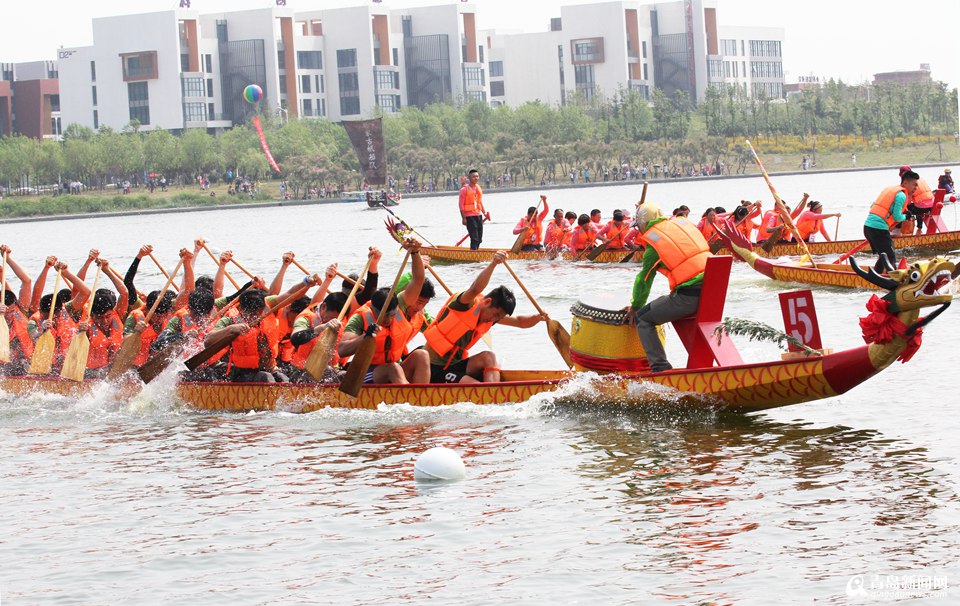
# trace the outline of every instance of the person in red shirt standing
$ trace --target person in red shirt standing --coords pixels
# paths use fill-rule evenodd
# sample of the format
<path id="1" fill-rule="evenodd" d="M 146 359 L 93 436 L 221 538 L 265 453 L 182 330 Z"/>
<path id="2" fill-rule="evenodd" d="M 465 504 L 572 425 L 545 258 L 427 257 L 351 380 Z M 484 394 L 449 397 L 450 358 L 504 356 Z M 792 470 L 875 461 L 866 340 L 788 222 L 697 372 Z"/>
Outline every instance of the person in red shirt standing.
<path id="1" fill-rule="evenodd" d="M 480 174 L 476 169 L 469 169 L 468 174 L 468 183 L 461 188 L 459 199 L 459 207 L 463 225 L 467 227 L 470 238 L 470 250 L 477 250 L 482 242 L 483 228 L 483 219 L 490 220 L 490 214 L 485 209 L 482 202 L 482 189 L 479 185 Z"/>

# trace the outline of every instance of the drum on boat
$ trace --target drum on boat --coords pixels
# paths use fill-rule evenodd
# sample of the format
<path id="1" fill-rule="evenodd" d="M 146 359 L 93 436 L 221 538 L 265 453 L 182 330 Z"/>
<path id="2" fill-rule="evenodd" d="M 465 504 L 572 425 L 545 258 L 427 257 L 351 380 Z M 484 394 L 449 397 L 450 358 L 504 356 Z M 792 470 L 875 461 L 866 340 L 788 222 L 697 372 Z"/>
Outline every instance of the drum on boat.
<path id="1" fill-rule="evenodd" d="M 576 370 L 583 371 L 587 370 L 601 372 L 643 372 L 651 370 L 643 347 L 633 326 L 625 324 L 626 312 L 622 310 L 625 302 L 607 294 L 597 294 L 588 299 L 579 301 L 570 308 L 573 315 L 570 342 L 570 354 Z M 662 327 L 658 327 L 662 342 L 664 338 Z"/>

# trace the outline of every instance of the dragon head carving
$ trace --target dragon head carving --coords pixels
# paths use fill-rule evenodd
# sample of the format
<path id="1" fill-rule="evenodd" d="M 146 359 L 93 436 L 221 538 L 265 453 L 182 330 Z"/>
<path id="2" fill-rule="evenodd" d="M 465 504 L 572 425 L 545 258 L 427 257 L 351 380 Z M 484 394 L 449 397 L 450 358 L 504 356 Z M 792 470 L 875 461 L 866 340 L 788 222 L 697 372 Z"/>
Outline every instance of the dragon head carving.
<path id="1" fill-rule="evenodd" d="M 954 263 L 944 258 L 939 257 L 927 260 L 917 260 L 904 269 L 889 269 L 887 275 L 878 274 L 872 267 L 866 272 L 860 267 L 852 256 L 850 263 L 855 272 L 869 282 L 887 290 L 889 292 L 882 298 L 890 303 L 889 310 L 894 313 L 905 312 L 938 305 L 948 305 L 952 300 L 952 295 L 941 291 L 950 284 L 955 267 Z"/>

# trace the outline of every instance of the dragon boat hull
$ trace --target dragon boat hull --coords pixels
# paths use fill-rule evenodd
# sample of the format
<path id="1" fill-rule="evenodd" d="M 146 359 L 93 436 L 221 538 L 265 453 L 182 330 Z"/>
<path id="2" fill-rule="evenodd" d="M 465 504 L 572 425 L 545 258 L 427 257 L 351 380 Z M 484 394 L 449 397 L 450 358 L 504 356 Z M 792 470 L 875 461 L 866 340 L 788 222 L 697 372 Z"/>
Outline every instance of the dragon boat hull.
<path id="1" fill-rule="evenodd" d="M 561 391 L 558 401 L 635 406 L 667 403 L 687 408 L 720 410 L 743 413 L 795 404 L 840 395 L 880 371 L 865 346 L 840 352 L 770 362 L 698 369 L 680 369 L 659 373 L 614 373 L 590 376 L 589 382 L 576 380 L 582 376 L 566 371 L 504 371 L 504 381 L 497 383 L 364 386 L 356 399 L 339 392 L 337 385 L 318 385 L 180 382 L 176 387 L 176 394 L 182 405 L 201 411 L 246 412 L 251 411 L 279 411 L 306 413 L 329 408 L 375 409 L 382 404 L 408 404 L 418 406 L 443 406 L 461 403 L 486 404 L 504 404 L 524 402 L 539 394 Z M 99 385 L 91 381 L 79 383 L 52 377 L 13 376 L 0 378 L 0 389 L 5 393 L 21 396 L 39 392 L 71 397 L 83 397 Z M 134 397 L 140 389 L 140 383 L 126 383 L 116 389 L 115 395 L 120 401 Z M 574 380 L 573 389 L 565 389 Z"/>
<path id="2" fill-rule="evenodd" d="M 895 236 L 893 239 L 895 250 L 908 249 L 921 252 L 937 252 L 948 251 L 960 248 L 960 230 L 928 234 L 905 236 Z M 438 263 L 457 263 L 490 262 L 498 248 L 482 248 L 474 250 L 465 247 L 443 246 L 423 246 L 422 252 Z M 863 240 L 843 240 L 827 242 L 814 242 L 806 244 L 813 255 L 843 255 L 861 243 Z M 776 244 L 769 253 L 760 247 L 755 247 L 754 251 L 757 256 L 775 258 L 783 256 L 796 256 L 805 254 L 799 245 L 794 243 Z M 593 262 L 600 263 L 612 263 L 619 262 L 631 252 L 628 250 L 603 251 Z M 515 254 L 510 257 L 525 260 L 535 260 L 552 259 L 551 255 L 544 251 L 530 251 Z M 576 260 L 578 254 L 570 252 L 560 252 L 555 258 L 569 261 Z M 726 245 L 715 254 L 721 255 L 732 254 Z M 634 254 L 631 261 L 639 262 L 642 258 L 642 254 Z M 586 262 L 586 254 L 580 259 Z"/>
<path id="3" fill-rule="evenodd" d="M 795 283 L 843 288 L 853 288 L 882 290 L 879 286 L 864 279 L 855 272 L 849 265 L 829 264 L 819 264 L 815 267 L 808 264 L 803 265 L 757 261 L 752 267 L 761 274 L 780 282 Z"/>

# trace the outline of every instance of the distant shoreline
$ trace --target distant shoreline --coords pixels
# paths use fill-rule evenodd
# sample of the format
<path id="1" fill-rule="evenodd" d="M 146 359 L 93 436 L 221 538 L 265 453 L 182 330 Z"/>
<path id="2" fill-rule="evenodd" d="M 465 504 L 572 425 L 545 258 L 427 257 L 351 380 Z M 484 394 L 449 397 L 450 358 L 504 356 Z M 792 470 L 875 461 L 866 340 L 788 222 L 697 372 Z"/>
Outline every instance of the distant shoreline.
<path id="1" fill-rule="evenodd" d="M 0 224 L 8 224 L 117 217 L 217 211 L 256 208 L 285 207 L 338 204 L 352 205 L 366 203 L 362 202 L 344 202 L 339 199 L 318 199 L 314 200 L 281 200 L 207 206 L 143 209 L 124 211 L 104 211 L 104 212 L 0 218 Z M 642 180 L 623 180 L 619 181 L 598 181 L 541 185 L 530 185 L 493 188 L 485 191 L 485 195 L 493 196 L 499 193 L 590 188 L 612 186 L 637 186 L 643 184 Z M 772 173 L 777 176 L 879 171 L 896 171 L 900 166 L 874 166 L 876 167 L 841 168 L 817 170 L 800 170 Z M 673 178 L 665 177 L 647 179 L 650 183 L 667 182 L 682 182 L 763 177 L 756 173 L 746 173 Z M 431 198 L 457 195 L 455 191 L 437 191 L 433 192 L 416 192 L 402 195 L 404 199 Z M 929 169 L 953 166 L 957 163 L 938 162 L 926 164 L 911 164 L 915 168 Z"/>

